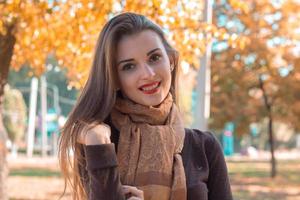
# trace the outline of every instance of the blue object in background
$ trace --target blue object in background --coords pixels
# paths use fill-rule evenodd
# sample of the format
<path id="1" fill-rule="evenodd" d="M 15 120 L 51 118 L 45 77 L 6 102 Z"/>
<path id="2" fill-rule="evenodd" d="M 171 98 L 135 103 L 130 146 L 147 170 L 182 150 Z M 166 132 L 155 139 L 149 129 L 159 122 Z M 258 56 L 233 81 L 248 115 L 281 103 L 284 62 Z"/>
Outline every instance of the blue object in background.
<path id="1" fill-rule="evenodd" d="M 225 126 L 222 139 L 223 147 L 224 152 L 225 156 L 229 156 L 233 155 L 234 151 L 234 138 L 233 133 L 234 135 L 234 130 L 235 126 L 233 122 L 229 122 L 225 124 Z"/>
<path id="2" fill-rule="evenodd" d="M 259 136 L 258 135 L 258 129 L 256 125 L 255 124 L 251 124 L 250 127 L 250 132 L 253 137 Z"/>
<path id="3" fill-rule="evenodd" d="M 58 119 L 57 119 L 58 117 L 56 112 L 55 109 L 51 108 L 48 109 L 47 118 L 47 131 L 49 137 L 52 133 L 56 132 L 59 132 Z"/>

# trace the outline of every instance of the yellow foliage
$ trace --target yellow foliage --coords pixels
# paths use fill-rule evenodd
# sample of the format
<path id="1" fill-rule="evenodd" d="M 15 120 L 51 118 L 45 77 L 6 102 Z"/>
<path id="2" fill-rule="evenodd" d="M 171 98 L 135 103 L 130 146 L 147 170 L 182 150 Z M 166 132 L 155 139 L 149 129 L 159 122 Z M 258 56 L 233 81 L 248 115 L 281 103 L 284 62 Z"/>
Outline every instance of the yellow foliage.
<path id="1" fill-rule="evenodd" d="M 71 1 L 56 1 L 52 4 L 47 1 L 30 1 L 10 0 L 0 5 L 1 10 L 0 17 L 0 33 L 5 35 L 5 26 L 13 23 L 16 40 L 12 62 L 13 69 L 19 69 L 24 63 L 28 63 L 34 70 L 35 74 L 43 74 L 45 67 L 45 61 L 48 54 L 53 53 L 55 54 L 61 66 L 67 67 L 69 72 L 70 84 L 78 88 L 86 79 L 93 55 L 93 50 L 99 33 L 102 27 L 110 17 L 120 11 L 128 11 L 143 14 L 158 23 L 164 30 L 168 38 L 175 47 L 181 54 L 181 59 L 186 61 L 195 67 L 199 66 L 199 57 L 204 51 L 208 40 L 211 34 L 204 34 L 213 31 L 212 25 L 206 25 L 201 22 L 203 6 L 203 1 L 197 0 L 190 1 L 182 0 L 178 1 L 173 0 L 169 1 L 165 0 L 160 1 L 156 0 L 148 1 L 127 0 L 124 5 L 120 5 L 119 1 L 112 0 L 104 1 L 75 0 Z"/>
<path id="2" fill-rule="evenodd" d="M 38 75 L 43 73 L 45 68 L 45 61 L 48 54 L 55 54 L 60 66 L 68 68 L 68 76 L 70 80 L 70 85 L 80 89 L 87 78 L 93 55 L 94 48 L 99 33 L 102 27 L 111 17 L 119 12 L 129 11 L 139 13 L 145 15 L 154 21 L 162 27 L 171 43 L 180 53 L 182 59 L 195 68 L 199 68 L 199 57 L 205 52 L 207 44 L 212 41 L 212 38 L 220 38 L 227 39 L 233 38 L 223 29 L 218 29 L 214 24 L 206 24 L 202 22 L 203 0 L 197 0 L 129 0 L 122 2 L 114 0 L 108 0 L 104 1 L 100 0 L 85 0 L 55 1 L 51 3 L 48 1 L 32 1 L 10 0 L 0 6 L 1 11 L 0 16 L 0 33 L 4 35 L 6 25 L 13 24 L 16 41 L 11 65 L 14 69 L 18 69 L 25 63 L 29 64 L 33 69 L 34 73 Z M 236 38 L 233 43 L 243 48 L 245 43 Z M 232 1 L 234 5 L 246 10 L 245 5 L 236 1 Z"/>
<path id="3" fill-rule="evenodd" d="M 233 0 L 229 0 L 229 4 L 233 7 L 234 10 L 241 10 L 244 14 L 248 14 L 250 10 L 249 5 L 248 6 L 247 1 Z"/>

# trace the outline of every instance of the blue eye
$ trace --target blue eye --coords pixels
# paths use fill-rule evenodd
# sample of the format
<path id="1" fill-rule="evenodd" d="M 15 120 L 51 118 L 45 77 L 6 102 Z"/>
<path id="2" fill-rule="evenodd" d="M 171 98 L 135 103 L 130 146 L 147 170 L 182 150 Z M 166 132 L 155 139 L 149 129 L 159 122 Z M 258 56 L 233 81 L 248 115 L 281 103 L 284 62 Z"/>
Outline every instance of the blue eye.
<path id="1" fill-rule="evenodd" d="M 151 54 L 150 61 L 151 62 L 155 62 L 161 59 L 161 56 L 158 54 L 153 54 L 152 56 Z"/>
<path id="2" fill-rule="evenodd" d="M 134 65 L 130 63 L 126 64 L 122 67 L 122 70 L 129 70 L 134 68 Z"/>

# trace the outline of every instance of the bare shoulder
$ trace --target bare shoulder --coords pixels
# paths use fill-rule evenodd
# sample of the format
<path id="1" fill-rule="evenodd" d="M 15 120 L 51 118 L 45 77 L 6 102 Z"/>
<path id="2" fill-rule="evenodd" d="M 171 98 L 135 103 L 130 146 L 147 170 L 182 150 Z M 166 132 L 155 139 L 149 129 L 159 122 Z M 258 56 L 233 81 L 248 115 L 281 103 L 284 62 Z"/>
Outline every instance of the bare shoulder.
<path id="1" fill-rule="evenodd" d="M 110 138 L 111 130 L 110 126 L 104 123 L 100 123 L 102 124 L 94 124 L 90 125 L 87 129 L 87 133 L 89 133 L 93 132 L 99 134 L 106 135 L 104 136 L 108 135 Z"/>
<path id="2" fill-rule="evenodd" d="M 104 123 L 99 123 L 101 124 L 93 124 L 87 125 L 84 127 L 79 135 L 78 140 L 78 142 L 87 145 L 94 145 L 111 143 L 110 139 L 111 131 L 111 130 L 110 126 Z"/>

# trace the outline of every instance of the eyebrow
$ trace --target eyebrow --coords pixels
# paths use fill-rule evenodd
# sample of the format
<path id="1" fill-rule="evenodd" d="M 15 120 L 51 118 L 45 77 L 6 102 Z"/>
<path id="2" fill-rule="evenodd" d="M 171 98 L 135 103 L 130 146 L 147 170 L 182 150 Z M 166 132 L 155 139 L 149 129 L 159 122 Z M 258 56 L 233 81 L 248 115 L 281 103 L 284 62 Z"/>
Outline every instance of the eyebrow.
<path id="1" fill-rule="evenodd" d="M 117 66 L 121 64 L 122 63 L 132 61 L 135 59 L 131 58 L 129 59 L 123 60 L 119 62 L 118 62 Z M 147 53 L 147 57 L 148 56 L 154 52 L 158 50 L 162 50 L 160 48 L 156 48 L 152 50 Z"/>

